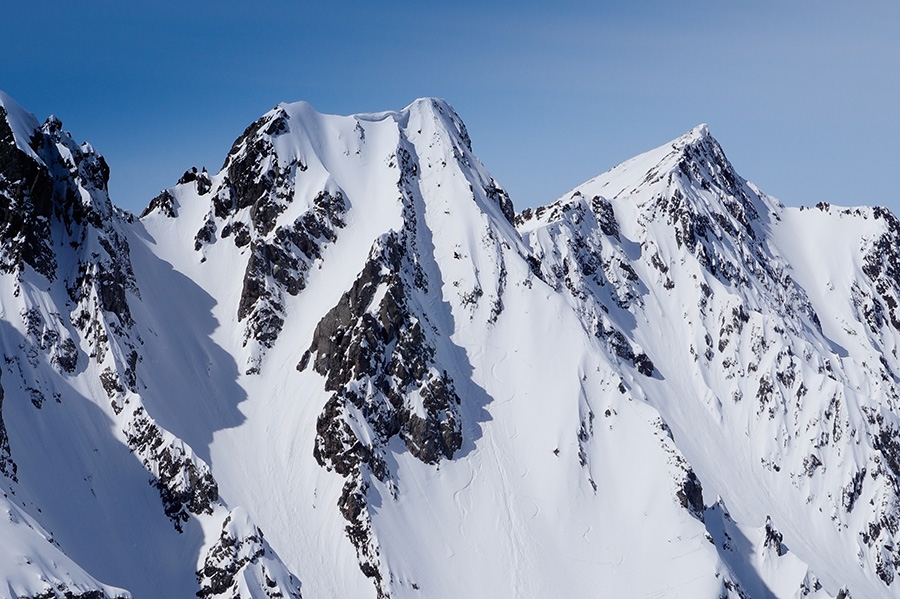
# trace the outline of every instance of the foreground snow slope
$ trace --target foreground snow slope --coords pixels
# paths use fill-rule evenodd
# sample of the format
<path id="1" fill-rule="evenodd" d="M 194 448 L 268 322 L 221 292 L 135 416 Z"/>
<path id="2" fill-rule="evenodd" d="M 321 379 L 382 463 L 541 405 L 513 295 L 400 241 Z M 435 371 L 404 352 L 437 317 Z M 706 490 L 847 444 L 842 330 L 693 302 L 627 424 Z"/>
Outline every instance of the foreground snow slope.
<path id="1" fill-rule="evenodd" d="M 113 207 L 105 191 L 108 169 L 90 145 L 76 145 L 53 116 L 43 125 L 4 96 L 0 133 L 3 347 L 0 471 L 10 521 L 1 576 L 12 596 L 82 596 L 399 597 L 513 596 L 822 597 L 894 597 L 900 425 L 894 412 L 898 294 L 897 221 L 883 209 L 786 209 L 738 176 L 705 126 L 592 180 L 549 206 L 515 215 L 510 199 L 474 155 L 464 124 L 445 101 L 422 98 L 400 111 L 342 117 L 318 114 L 307 103 L 281 104 L 246 128 L 217 174 L 194 168 L 152 201 L 139 221 Z"/>

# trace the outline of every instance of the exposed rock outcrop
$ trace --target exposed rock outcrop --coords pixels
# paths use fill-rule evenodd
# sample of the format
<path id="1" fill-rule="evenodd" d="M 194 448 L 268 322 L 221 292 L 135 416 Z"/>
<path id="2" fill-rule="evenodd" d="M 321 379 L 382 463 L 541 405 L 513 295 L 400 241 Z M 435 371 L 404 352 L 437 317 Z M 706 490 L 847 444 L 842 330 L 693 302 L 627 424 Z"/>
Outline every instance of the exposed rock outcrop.
<path id="1" fill-rule="evenodd" d="M 252 523 L 242 509 L 236 508 L 225 517 L 219 537 L 207 550 L 202 567 L 196 572 L 200 589 L 196 595 L 202 599 L 301 599 L 300 582 L 285 568 L 264 538 L 262 531 Z"/>

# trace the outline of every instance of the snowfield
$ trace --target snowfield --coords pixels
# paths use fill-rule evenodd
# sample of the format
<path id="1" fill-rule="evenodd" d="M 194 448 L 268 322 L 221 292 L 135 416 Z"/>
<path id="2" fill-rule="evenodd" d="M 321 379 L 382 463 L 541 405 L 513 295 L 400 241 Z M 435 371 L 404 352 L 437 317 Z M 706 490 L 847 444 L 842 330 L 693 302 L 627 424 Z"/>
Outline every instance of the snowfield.
<path id="1" fill-rule="evenodd" d="M 403 598 L 497 597 L 896 598 L 900 563 L 900 430 L 897 344 L 900 339 L 900 223 L 884 208 L 786 207 L 739 176 L 705 125 L 602 174 L 546 206 L 516 213 L 508 195 L 474 155 L 466 126 L 448 103 L 426 97 L 396 112 L 339 116 L 319 114 L 304 102 L 277 105 L 238 137 L 217 174 L 193 167 L 136 217 L 113 206 L 106 189 L 110 169 L 91 145 L 76 143 L 54 116 L 43 124 L 0 92 L 0 408 L 0 597 Z"/>

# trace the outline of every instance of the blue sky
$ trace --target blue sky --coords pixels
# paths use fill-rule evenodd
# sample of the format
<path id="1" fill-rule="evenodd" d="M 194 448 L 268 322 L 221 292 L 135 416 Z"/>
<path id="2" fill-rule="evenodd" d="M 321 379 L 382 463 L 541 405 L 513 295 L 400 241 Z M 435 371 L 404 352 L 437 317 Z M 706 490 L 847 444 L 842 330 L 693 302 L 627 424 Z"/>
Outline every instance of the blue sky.
<path id="1" fill-rule="evenodd" d="M 77 3 L 33 0 L 4 5 L 0 28 L 0 87 L 41 119 L 56 113 L 78 141 L 90 141 L 112 165 L 111 195 L 118 205 L 136 211 L 193 165 L 218 170 L 233 140 L 255 119 L 280 101 L 307 100 L 321 112 L 343 114 L 401 108 L 419 96 L 447 98 L 468 126 L 476 153 L 521 208 L 545 203 L 623 160 L 671 140 L 700 122 L 706 122 L 740 173 L 787 204 L 885 205 L 900 213 L 900 1 L 874 0 L 854 4 L 832 0 L 594 2 L 329 2 L 134 2 L 83 0 Z"/>

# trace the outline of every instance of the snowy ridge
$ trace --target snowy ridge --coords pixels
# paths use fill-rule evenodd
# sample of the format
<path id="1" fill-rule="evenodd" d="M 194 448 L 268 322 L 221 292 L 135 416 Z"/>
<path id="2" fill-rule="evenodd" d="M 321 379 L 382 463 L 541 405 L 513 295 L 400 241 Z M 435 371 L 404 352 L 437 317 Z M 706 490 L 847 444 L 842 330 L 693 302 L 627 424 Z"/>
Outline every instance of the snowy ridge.
<path id="1" fill-rule="evenodd" d="M 542 376 L 519 388 L 520 373 L 492 368 L 485 332 L 503 341 L 529 311 L 542 312 L 549 291 L 536 276 L 536 263 L 512 226 L 513 214 L 507 196 L 475 158 L 463 126 L 448 104 L 422 99 L 399 113 L 338 117 L 311 114 L 307 105 L 281 105 L 248 130 L 219 174 L 209 176 L 211 190 L 221 183 L 248 143 L 273 148 L 252 161 L 261 172 L 287 172 L 286 164 L 304 164 L 283 179 L 281 207 L 270 230 L 295 224 L 322 191 L 341 194 L 346 211 L 343 226 L 310 265 L 304 288 L 277 296 L 285 316 L 282 330 L 241 385 L 246 391 L 243 426 L 217 432 L 211 459 L 223 492 L 233 494 L 273 536 L 274 546 L 291 547 L 288 559 L 297 564 L 317 563 L 323 550 L 343 556 L 328 568 L 345 572 L 338 583 L 327 570 L 298 569 L 306 593 L 359 595 L 374 587 L 378 596 L 402 596 L 424 588 L 459 588 L 455 570 L 482 572 L 468 581 L 471 593 L 489 587 L 502 594 L 516 591 L 506 585 L 513 571 L 497 578 L 471 555 L 459 555 L 444 566 L 421 561 L 433 541 L 424 522 L 418 538 L 404 522 L 420 519 L 421 482 L 435 466 L 456 471 L 441 479 L 480 505 L 491 505 L 517 488 L 506 481 L 507 451 L 477 458 L 477 439 L 487 436 L 489 397 L 504 402 L 521 394 L 522 425 L 534 430 L 533 414 L 550 388 Z M 150 237 L 177 269 L 198 282 L 213 299 L 218 320 L 234 322 L 246 284 L 216 277 L 220 263 L 246 263 L 253 253 L 217 236 L 202 246 L 199 258 L 187 243 L 212 212 L 216 231 L 224 231 L 229 218 L 253 224 L 250 205 L 220 219 L 193 180 L 169 190 L 176 218 L 156 209 L 142 219 Z M 550 558 L 550 549 L 519 556 L 518 539 L 531 527 L 517 517 L 491 526 L 493 539 L 482 550 L 515 564 L 521 590 L 547 588 L 546 572 L 536 565 Z M 587 465 L 591 407 L 580 388 L 584 372 L 569 372 L 574 402 L 563 421 L 579 449 L 567 454 L 561 488 L 575 480 L 592 497 L 596 492 Z M 658 509 L 688 517 L 701 509 L 678 497 L 688 470 L 666 465 L 672 454 L 662 446 L 652 412 L 633 421 L 642 432 L 672 488 Z M 694 572 L 706 572 L 705 588 L 718 597 L 726 569 L 711 548 L 701 553 Z M 433 517 L 463 531 L 485 527 L 490 511 L 470 518 L 451 501 Z M 313 431 L 309 445 L 277 444 L 259 456 L 254 430 L 287 440 Z M 304 522 L 321 519 L 322 506 L 331 506 L 330 536 L 309 539 Z M 568 572 L 553 579 L 574 591 L 596 581 L 587 572 Z M 558 461 L 559 440 L 540 427 L 533 434 L 550 434 L 540 455 L 546 469 Z M 492 471 L 503 473 L 472 486 L 470 459 L 486 460 Z M 579 365 L 584 348 L 564 349 L 570 343 L 556 332 L 552 343 Z M 218 342 L 238 356 L 244 351 L 242 341 L 223 329 Z M 277 288 L 276 269 L 287 260 L 262 268 L 268 290 Z M 634 556 L 664 542 L 653 535 L 628 551 Z M 259 497 L 307 497 L 278 509 Z M 547 340 L 519 344 L 536 352 L 527 359 L 537 365 Z M 311 339 L 308 357 L 283 339 Z M 616 575 L 609 583 L 624 591 L 633 583 L 631 575 Z M 291 259 L 304 257 L 302 245 L 281 245 Z M 607 370 L 608 392 L 618 394 L 619 377 Z M 298 377 L 299 392 L 287 393 L 281 381 Z M 598 512 L 583 523 L 587 528 L 602 529 Z M 649 496 L 660 473 L 642 479 Z M 530 497 L 541 476 L 532 476 L 524 487 Z M 546 547 L 557 546 L 567 535 L 546 538 Z M 229 465 L 217 465 L 217 452 L 227 452 Z M 356 581 L 347 569 L 357 568 L 365 577 Z M 467 544 L 466 537 L 453 537 L 447 543 Z M 703 539 L 700 523 L 691 546 Z M 405 537 L 403 546 L 384 540 Z M 549 512 L 556 498 L 543 498 Z M 440 493 L 427 497 L 433 507 Z"/>
<path id="2" fill-rule="evenodd" d="M 890 597 L 896 594 L 900 513 L 900 423 L 896 414 L 900 304 L 900 223 L 884 209 L 785 208 L 738 175 L 705 125 L 600 175 L 550 205 L 516 214 L 508 196 L 475 156 L 464 124 L 447 102 L 426 97 L 399 111 L 347 116 L 321 115 L 304 102 L 277 105 L 239 135 L 218 173 L 192 167 L 136 220 L 109 203 L 105 161 L 87 144 L 77 145 L 53 116 L 42 127 L 4 95 L 0 126 L 3 352 L 0 469 L 11 531 L 0 551 L 30 557 L 0 571 L 13 596 L 48 596 L 33 572 L 75 596 L 328 597 L 575 596 L 580 595 L 730 597 Z"/>
<path id="3" fill-rule="evenodd" d="M 822 576 L 834 574 L 836 556 L 843 551 L 844 569 L 861 565 L 887 583 L 893 580 L 896 559 L 893 555 L 896 475 L 884 472 L 893 455 L 893 417 L 863 419 L 855 414 L 892 412 L 895 394 L 886 361 L 879 367 L 865 366 L 868 390 L 848 380 L 858 368 L 847 366 L 845 349 L 822 331 L 832 329 L 834 320 L 820 315 L 832 302 L 814 305 L 809 298 L 816 289 L 798 285 L 793 276 L 815 273 L 821 253 L 804 265 L 789 250 L 823 247 L 796 237 L 825 227 L 798 226 L 789 229 L 784 222 L 795 211 L 782 208 L 735 175 L 718 146 L 701 127 L 677 141 L 623 165 L 577 189 L 572 198 L 591 197 L 595 213 L 606 215 L 612 210 L 622 224 L 637 223 L 622 236 L 639 244 L 631 261 L 633 285 L 645 288 L 624 318 L 635 342 L 645 349 L 661 375 L 641 382 L 650 402 L 658 407 L 705 484 L 717 490 L 732 510 L 753 508 L 741 515 L 751 522 L 769 518 L 782 528 L 791 547 Z M 620 302 L 606 300 L 605 281 L 585 280 L 593 265 L 578 256 L 579 240 L 603 233 L 597 222 L 586 218 L 587 227 L 564 226 L 566 238 L 545 242 L 538 228 L 526 234 L 543 246 L 570 248 L 573 275 L 565 280 L 573 303 L 602 337 L 604 330 L 596 315 L 615 317 Z M 831 585 L 847 584 L 868 596 L 877 596 L 879 586 L 848 575 L 842 580 L 829 580 Z M 867 523 L 851 512 L 864 485 L 872 492 Z M 847 288 L 871 287 L 866 270 L 856 267 L 857 279 Z M 893 297 L 890 280 L 874 285 Z M 733 439 L 750 438 L 751 452 Z M 597 194 L 604 189 L 614 192 L 610 201 Z M 873 366 L 883 359 L 869 349 Z M 864 475 L 874 467 L 876 474 L 868 484 Z"/>
<path id="4" fill-rule="evenodd" d="M 5 426 L 4 451 L 5 498 L 16 497 L 27 516 L 10 511 L 10 523 L 21 522 L 3 548 L 16 556 L 15 563 L 42 563 L 38 580 L 22 582 L 17 572 L 9 579 L 16 597 L 113 597 L 127 592 L 101 585 L 61 554 L 63 550 L 100 579 L 123 578 L 136 593 L 182 594 L 185 579 L 195 586 L 196 566 L 182 560 L 180 578 L 169 566 L 149 567 L 166 548 L 185 544 L 175 540 L 191 519 L 221 521 L 225 510 L 208 467 L 185 443 L 158 425 L 142 403 L 139 367 L 143 339 L 134 315 L 141 313 L 141 295 L 132 268 L 128 235 L 134 218 L 111 206 L 106 188 L 109 172 L 105 162 L 89 144 L 76 144 L 54 116 L 30 137 L 37 160 L 9 140 L 3 148 L 3 202 L 7 207 L 4 232 L 11 235 L 3 250 L 2 344 L 4 355 L 5 422 L 11 412 L 15 426 Z M 138 550 L 117 530 L 125 530 L 143 541 Z M 35 543 L 27 530 L 37 530 L 49 543 Z M 203 541 L 194 534 L 187 546 Z M 99 536 L 105 540 L 100 546 L 90 540 Z M 52 537 L 33 523 L 54 531 Z M 159 527 L 167 520 L 170 532 Z M 264 596 L 255 591 L 243 596 Z"/>

